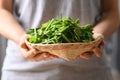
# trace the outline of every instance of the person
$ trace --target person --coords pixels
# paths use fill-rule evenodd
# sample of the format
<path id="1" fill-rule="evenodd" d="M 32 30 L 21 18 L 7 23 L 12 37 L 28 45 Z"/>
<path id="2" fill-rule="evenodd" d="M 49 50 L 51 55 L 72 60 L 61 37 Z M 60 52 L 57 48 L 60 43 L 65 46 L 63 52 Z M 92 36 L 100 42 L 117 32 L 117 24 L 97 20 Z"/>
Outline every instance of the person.
<path id="1" fill-rule="evenodd" d="M 94 25 L 93 29 L 94 33 L 99 33 L 103 35 L 105 39 L 106 39 L 112 35 L 112 33 L 116 31 L 118 24 L 118 1 L 116 0 L 0 0 L 0 34 L 2 35 L 8 39 L 5 58 L 2 71 L 2 79 L 0 80 L 94 80 L 112 80 L 111 73 L 110 75 L 110 70 L 106 64 L 105 65 L 104 52 L 102 57 L 100 58 L 99 58 L 93 55 L 95 54 L 99 56 L 101 55 L 101 49 L 97 47 L 90 51 L 94 52 L 92 53 L 84 53 L 80 55 L 77 59 L 69 61 L 64 60 L 55 56 L 51 55 L 48 53 L 39 53 L 37 50 L 33 49 L 28 49 L 25 43 L 25 39 L 27 38 L 26 33 L 27 29 L 38 27 L 43 23 L 54 17 L 58 17 L 61 12 L 64 18 L 64 16 L 69 16 L 75 19 L 80 19 L 80 24 L 83 25 L 89 23 Z M 90 60 L 85 60 L 88 59 Z"/>

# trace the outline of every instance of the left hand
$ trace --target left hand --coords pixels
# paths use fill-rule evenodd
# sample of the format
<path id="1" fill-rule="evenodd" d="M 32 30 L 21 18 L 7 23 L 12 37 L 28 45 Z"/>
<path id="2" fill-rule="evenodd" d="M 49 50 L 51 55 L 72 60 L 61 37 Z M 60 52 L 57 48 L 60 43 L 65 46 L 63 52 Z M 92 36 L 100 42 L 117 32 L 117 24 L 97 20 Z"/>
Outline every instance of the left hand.
<path id="1" fill-rule="evenodd" d="M 104 41 L 102 41 L 99 46 L 92 49 L 91 51 L 83 53 L 77 56 L 76 58 L 80 58 L 87 59 L 87 60 L 91 59 L 94 54 L 98 57 L 101 57 L 102 55 L 102 50 L 99 48 L 102 46 L 104 46 Z"/>

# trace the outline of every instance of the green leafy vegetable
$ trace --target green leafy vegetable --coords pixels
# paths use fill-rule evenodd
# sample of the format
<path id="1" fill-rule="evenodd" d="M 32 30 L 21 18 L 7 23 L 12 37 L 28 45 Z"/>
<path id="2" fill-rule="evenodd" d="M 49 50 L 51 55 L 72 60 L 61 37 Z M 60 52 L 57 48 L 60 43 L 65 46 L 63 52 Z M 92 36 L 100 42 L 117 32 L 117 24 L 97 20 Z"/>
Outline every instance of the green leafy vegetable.
<path id="1" fill-rule="evenodd" d="M 27 33 L 29 36 L 29 42 L 34 43 L 50 44 L 61 43 L 68 43 L 83 42 L 89 42 L 94 40 L 92 36 L 93 35 L 92 30 L 92 26 L 93 25 L 89 24 L 83 26 L 79 26 L 79 20 L 74 20 L 69 17 L 62 18 L 62 16 L 59 18 L 54 18 L 43 24 L 42 25 L 41 27 L 37 28 L 29 29 L 27 32 Z"/>

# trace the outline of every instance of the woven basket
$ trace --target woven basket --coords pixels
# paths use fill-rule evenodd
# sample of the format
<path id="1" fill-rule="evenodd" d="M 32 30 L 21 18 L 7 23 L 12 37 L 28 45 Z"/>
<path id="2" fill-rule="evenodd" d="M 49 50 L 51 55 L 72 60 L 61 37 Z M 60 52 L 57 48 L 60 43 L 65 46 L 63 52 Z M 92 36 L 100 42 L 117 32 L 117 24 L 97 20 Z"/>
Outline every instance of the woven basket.
<path id="1" fill-rule="evenodd" d="M 55 55 L 66 60 L 72 60 L 76 58 L 76 57 L 82 53 L 89 51 L 93 48 L 98 46 L 104 38 L 103 37 L 101 34 L 96 34 L 92 36 L 96 39 L 95 40 L 90 42 L 84 43 L 65 43 L 51 44 L 42 44 L 38 43 L 40 44 L 35 44 L 31 43 L 26 40 L 26 45 L 27 43 L 28 48 L 34 48 L 40 51 L 41 52 L 47 52 L 51 54 Z"/>

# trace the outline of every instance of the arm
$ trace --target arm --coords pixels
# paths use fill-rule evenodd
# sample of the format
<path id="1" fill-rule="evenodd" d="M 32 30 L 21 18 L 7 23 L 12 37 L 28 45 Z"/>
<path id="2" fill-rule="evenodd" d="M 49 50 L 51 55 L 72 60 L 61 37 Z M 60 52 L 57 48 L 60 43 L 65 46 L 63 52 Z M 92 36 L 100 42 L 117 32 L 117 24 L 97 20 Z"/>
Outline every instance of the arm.
<path id="1" fill-rule="evenodd" d="M 105 39 L 109 38 L 113 33 L 114 32 L 117 30 L 119 23 L 119 17 L 118 4 L 118 0 L 101 0 L 102 9 L 103 13 L 103 17 L 102 15 L 101 19 L 94 28 L 93 31 L 95 33 L 99 33 L 103 35 Z M 101 57 L 102 53 L 100 49 L 100 48 L 97 47 L 93 49 L 92 52 L 92 53 L 84 53 L 79 56 L 80 57 L 86 59 L 90 59 L 92 57 L 93 53 L 96 55 L 96 56 Z M 103 43 L 102 44 L 103 46 Z"/>
<path id="2" fill-rule="evenodd" d="M 119 23 L 119 15 L 118 4 L 118 0 L 101 0 L 102 9 L 103 13 L 103 15 L 101 19 L 98 24 L 94 27 L 94 32 L 96 33 L 100 33 L 104 35 L 105 39 L 109 38 L 112 34 L 112 33 L 116 31 Z"/>
<path id="3" fill-rule="evenodd" d="M 19 46 L 23 57 L 33 61 L 39 61 L 44 59 L 45 60 L 56 58 L 56 56 L 51 55 L 47 53 L 40 53 L 36 50 L 35 49 L 31 49 L 29 50 L 26 45 L 25 43 L 26 35 L 25 31 L 22 29 L 21 25 L 19 25 L 15 19 L 12 14 L 13 10 L 13 0 L 0 0 L 0 34 L 9 39 L 15 42 L 17 42 L 15 43 L 19 45 Z"/>
<path id="4" fill-rule="evenodd" d="M 14 18 L 12 14 L 13 10 L 13 0 L 0 0 L 0 34 L 6 37 L 7 38 L 12 40 L 18 44 L 19 44 L 20 40 L 20 39 L 25 33 L 25 32 L 17 22 Z"/>

